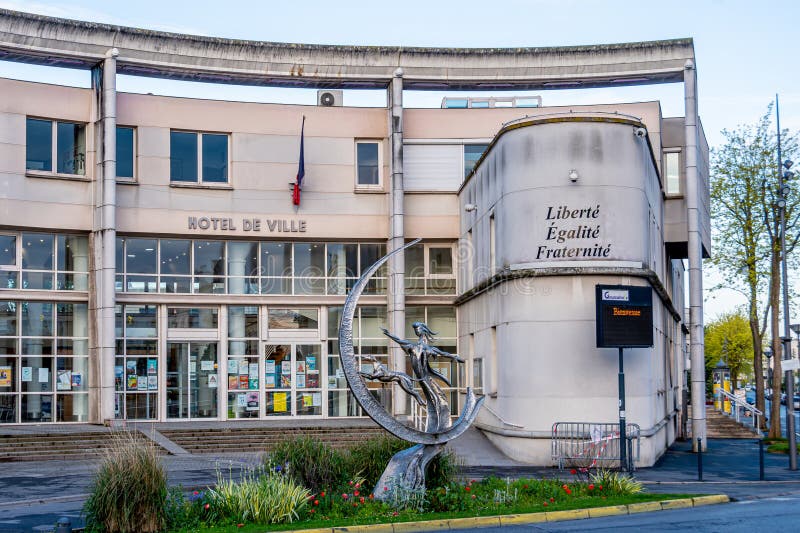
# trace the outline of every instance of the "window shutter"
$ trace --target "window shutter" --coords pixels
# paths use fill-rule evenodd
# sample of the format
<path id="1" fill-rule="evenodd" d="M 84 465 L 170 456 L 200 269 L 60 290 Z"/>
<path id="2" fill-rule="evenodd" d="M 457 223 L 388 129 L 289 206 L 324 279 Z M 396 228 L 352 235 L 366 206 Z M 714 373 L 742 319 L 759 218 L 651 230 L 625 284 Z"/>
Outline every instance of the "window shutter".
<path id="1" fill-rule="evenodd" d="M 404 148 L 403 158 L 404 166 L 404 189 L 408 191 L 457 191 L 463 179 L 462 145 L 426 145 L 406 144 Z"/>

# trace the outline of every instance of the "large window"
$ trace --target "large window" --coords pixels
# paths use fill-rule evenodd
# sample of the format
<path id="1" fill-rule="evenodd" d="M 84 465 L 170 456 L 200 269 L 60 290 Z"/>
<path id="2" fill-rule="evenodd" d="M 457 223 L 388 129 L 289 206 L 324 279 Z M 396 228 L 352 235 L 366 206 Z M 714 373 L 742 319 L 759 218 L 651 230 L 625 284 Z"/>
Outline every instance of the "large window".
<path id="1" fill-rule="evenodd" d="M 356 146 L 356 162 L 357 170 L 356 183 L 357 187 L 366 188 L 376 188 L 380 187 L 380 143 L 376 141 L 357 141 Z"/>
<path id="2" fill-rule="evenodd" d="M 172 182 L 217 184 L 228 182 L 228 134 L 219 134 L 177 131 L 172 130 L 170 134 L 170 178 Z"/>
<path id="3" fill-rule="evenodd" d="M 85 126 L 80 124 L 32 118 L 27 118 L 26 125 L 26 169 L 30 171 L 55 174 L 78 175 L 84 175 L 86 151 L 85 138 Z"/>
<path id="4" fill-rule="evenodd" d="M 135 129 L 131 127 L 126 127 L 118 126 L 116 129 L 116 176 L 120 179 L 133 179 L 135 176 L 135 163 L 136 159 L 135 152 Z"/>
<path id="5" fill-rule="evenodd" d="M 50 302 L 26 302 L 6 300 L 0 302 L 0 423 L 33 422 L 88 422 L 88 305 L 84 303 Z"/>
<path id="6" fill-rule="evenodd" d="M 482 155 L 488 147 L 488 144 L 464 144 L 464 154 L 463 158 L 464 162 L 464 177 L 466 178 L 472 171 Z"/>
<path id="7" fill-rule="evenodd" d="M 442 295 L 455 294 L 456 286 L 455 271 L 453 261 L 453 246 L 447 243 L 441 244 L 418 244 L 407 249 L 405 259 L 405 285 L 407 293 L 413 295 Z"/>
<path id="8" fill-rule="evenodd" d="M 363 271 L 385 254 L 385 245 L 377 243 L 305 243 L 188 240 L 180 239 L 148 239 L 126 237 L 117 239 L 117 292 L 203 293 L 224 294 L 308 295 L 346 295 Z M 370 281 L 365 289 L 364 294 L 384 294 L 386 286 L 386 270 L 383 266 Z"/>
<path id="9" fill-rule="evenodd" d="M 73 290 L 86 291 L 88 287 L 88 273 L 89 261 L 88 238 L 84 236 L 37 233 L 0 234 L 0 289 L 63 290 Z"/>
<path id="10" fill-rule="evenodd" d="M 116 339 L 115 388 L 116 392 L 115 413 L 116 418 L 134 419 L 157 419 L 158 413 L 159 363 L 157 306 L 152 305 L 117 305 L 116 310 Z"/>
<path id="11" fill-rule="evenodd" d="M 353 330 L 353 342 L 359 367 L 366 372 L 371 372 L 375 365 L 380 364 L 393 368 L 388 355 L 388 339 L 382 334 L 381 329 L 387 327 L 387 313 L 385 307 L 359 307 L 354 317 Z M 342 307 L 328 307 L 328 365 L 327 369 L 328 391 L 328 417 L 362 416 L 362 411 L 348 387 L 339 355 L 338 329 Z M 371 392 L 388 412 L 392 413 L 392 388 L 391 384 L 367 380 L 367 384 Z"/>
<path id="12" fill-rule="evenodd" d="M 678 195 L 682 194 L 680 183 L 680 152 L 668 152 L 664 153 L 664 173 L 663 171 L 664 181 L 665 193 L 669 195 Z"/>

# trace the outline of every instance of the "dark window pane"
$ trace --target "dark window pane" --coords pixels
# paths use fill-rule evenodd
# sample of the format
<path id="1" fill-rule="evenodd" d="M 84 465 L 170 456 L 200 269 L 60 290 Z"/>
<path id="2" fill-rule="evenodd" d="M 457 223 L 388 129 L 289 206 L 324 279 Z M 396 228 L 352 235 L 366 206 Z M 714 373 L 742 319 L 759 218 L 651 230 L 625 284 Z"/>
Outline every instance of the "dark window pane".
<path id="1" fill-rule="evenodd" d="M 43 270 L 53 270 L 53 247 L 54 239 L 53 235 L 41 234 L 23 234 L 22 265 L 22 269 Z"/>
<path id="2" fill-rule="evenodd" d="M 64 337 L 88 337 L 88 305 L 79 303 L 58 303 L 56 311 L 57 313 L 57 336 Z"/>
<path id="3" fill-rule="evenodd" d="M 68 174 L 85 174 L 85 144 L 84 125 L 58 122 L 57 125 L 57 172 Z"/>
<path id="4" fill-rule="evenodd" d="M 191 256 L 191 240 L 161 240 L 161 274 L 183 275 L 187 275 L 191 274 L 190 264 Z"/>
<path id="5" fill-rule="evenodd" d="M 13 301 L 0 301 L 0 336 L 17 336 L 17 303 Z"/>
<path id="6" fill-rule="evenodd" d="M 218 327 L 218 308 L 168 308 L 168 328 L 190 328 L 213 329 Z"/>
<path id="7" fill-rule="evenodd" d="M 202 134 L 202 179 L 206 182 L 213 182 L 222 183 L 227 182 L 228 150 L 228 136 L 217 134 Z"/>
<path id="8" fill-rule="evenodd" d="M 117 177 L 126 178 L 134 178 L 134 129 L 126 127 L 117 127 L 116 132 L 116 136 L 117 164 L 116 168 L 117 172 Z"/>
<path id="9" fill-rule="evenodd" d="M 483 153 L 487 149 L 488 145 L 484 144 L 477 144 L 475 145 L 464 145 L 464 176 L 466 177 L 473 169 Z"/>
<path id="10" fill-rule="evenodd" d="M 146 274 L 155 274 L 157 266 L 157 255 L 156 251 L 157 243 L 157 239 L 132 239 L 130 238 L 126 240 L 126 267 L 127 273 Z"/>
<path id="11" fill-rule="evenodd" d="M 88 238 L 84 236 L 59 235 L 57 239 L 57 269 L 63 271 L 67 271 L 88 272 L 89 263 L 88 242 Z"/>
<path id="12" fill-rule="evenodd" d="M 358 245 L 354 244 L 328 244 L 327 247 L 328 276 L 341 278 L 348 277 L 357 277 L 357 271 L 358 267 L 357 263 Z"/>
<path id="13" fill-rule="evenodd" d="M 425 277 L 424 258 L 424 246 L 421 244 L 417 244 L 405 250 L 405 277 L 410 278 Z"/>
<path id="14" fill-rule="evenodd" d="M 444 248 L 438 248 L 431 247 L 429 250 L 429 274 L 435 275 L 436 274 L 444 275 L 449 274 L 453 274 L 452 254 L 452 250 L 450 247 Z"/>
<path id="15" fill-rule="evenodd" d="M 261 245 L 261 268 L 263 276 L 291 276 L 291 244 L 287 243 L 273 243 L 263 242 Z"/>
<path id="16" fill-rule="evenodd" d="M 117 273 L 124 273 L 124 250 L 125 238 L 117 238 L 115 246 L 115 259 L 116 263 L 115 268 Z"/>
<path id="17" fill-rule="evenodd" d="M 52 158 L 52 123 L 51 121 L 28 118 L 26 122 L 26 169 L 32 170 L 53 171 Z"/>
<path id="18" fill-rule="evenodd" d="M 0 235 L 0 265 L 16 265 L 16 236 Z"/>
<path id="19" fill-rule="evenodd" d="M 197 275 L 209 274 L 224 275 L 225 262 L 224 245 L 224 241 L 194 241 L 194 274 Z"/>
<path id="20" fill-rule="evenodd" d="M 305 277 L 320 277 L 324 275 L 325 245 L 320 243 L 296 243 L 294 246 L 294 275 Z"/>
<path id="21" fill-rule="evenodd" d="M 360 268 L 362 273 L 367 269 L 385 254 L 385 244 L 360 244 Z M 386 276 L 386 266 L 384 265 L 376 272 L 375 276 Z"/>
<path id="22" fill-rule="evenodd" d="M 198 158 L 197 134 L 184 132 L 170 131 L 170 177 L 171 181 L 184 182 L 194 182 L 198 181 L 197 156 Z"/>
<path id="23" fill-rule="evenodd" d="M 125 328 L 126 337 L 131 338 L 149 338 L 157 337 L 157 317 L 156 306 L 150 305 L 125 305 Z"/>
<path id="24" fill-rule="evenodd" d="M 379 184 L 378 147 L 378 143 L 357 143 L 358 185 L 375 185 Z"/>

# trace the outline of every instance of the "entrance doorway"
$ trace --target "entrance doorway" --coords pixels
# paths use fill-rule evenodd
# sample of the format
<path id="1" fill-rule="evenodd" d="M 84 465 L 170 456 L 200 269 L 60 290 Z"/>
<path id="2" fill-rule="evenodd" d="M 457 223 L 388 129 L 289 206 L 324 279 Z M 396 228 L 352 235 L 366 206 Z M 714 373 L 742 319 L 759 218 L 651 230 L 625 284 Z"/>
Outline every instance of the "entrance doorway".
<path id="1" fill-rule="evenodd" d="M 321 352 L 322 345 L 318 343 L 287 343 L 283 344 L 266 344 L 265 349 L 265 416 L 322 416 L 321 367 L 322 363 Z"/>
<path id="2" fill-rule="evenodd" d="M 218 414 L 219 371 L 218 366 L 218 342 L 167 342 L 166 402 L 166 415 L 168 419 L 202 419 L 217 418 Z"/>

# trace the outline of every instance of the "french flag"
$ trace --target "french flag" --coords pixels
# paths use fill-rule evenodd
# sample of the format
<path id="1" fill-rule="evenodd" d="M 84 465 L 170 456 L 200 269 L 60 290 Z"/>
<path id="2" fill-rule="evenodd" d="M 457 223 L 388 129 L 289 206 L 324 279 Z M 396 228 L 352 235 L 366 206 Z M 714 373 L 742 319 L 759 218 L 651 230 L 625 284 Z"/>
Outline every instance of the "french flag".
<path id="1" fill-rule="evenodd" d="M 292 201 L 293 205 L 298 206 L 300 205 L 300 198 L 302 182 L 305 173 L 304 168 L 304 128 L 305 116 L 303 116 L 301 128 L 300 153 L 299 157 L 298 172 L 297 171 L 296 181 L 293 186 L 292 197 Z"/>

